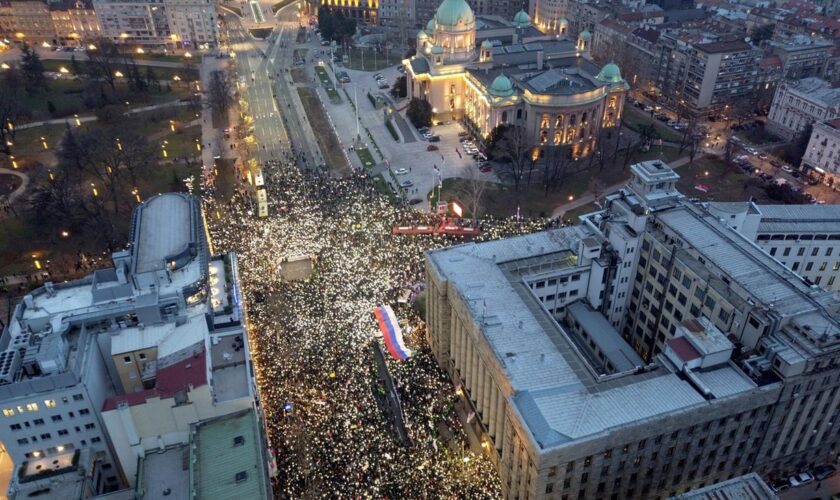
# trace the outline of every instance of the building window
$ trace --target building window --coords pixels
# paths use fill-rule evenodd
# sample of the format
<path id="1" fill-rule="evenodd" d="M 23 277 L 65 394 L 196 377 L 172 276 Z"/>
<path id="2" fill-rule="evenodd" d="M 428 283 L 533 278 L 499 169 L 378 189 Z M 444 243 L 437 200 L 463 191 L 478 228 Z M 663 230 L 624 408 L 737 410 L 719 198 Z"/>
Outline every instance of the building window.
<path id="1" fill-rule="evenodd" d="M 56 407 L 56 403 L 55 400 L 49 399 L 51 400 L 46 400 L 44 401 L 45 407 L 50 408 L 54 408 Z"/>
<path id="2" fill-rule="evenodd" d="M 132 361 L 130 356 L 124 356 L 123 359 L 125 364 L 130 364 Z"/>
<path id="3" fill-rule="evenodd" d="M 3 409 L 3 415 L 7 417 L 10 417 L 15 415 L 15 410 L 11 408 L 5 408 L 7 409 Z"/>
<path id="4" fill-rule="evenodd" d="M 88 415 L 90 413 L 89 409 L 81 409 L 80 411 L 79 409 L 79 414 L 82 415 Z"/>
<path id="5" fill-rule="evenodd" d="M 31 412 L 38 411 L 39 408 L 37 403 L 28 403 L 26 406 L 26 410 Z"/>

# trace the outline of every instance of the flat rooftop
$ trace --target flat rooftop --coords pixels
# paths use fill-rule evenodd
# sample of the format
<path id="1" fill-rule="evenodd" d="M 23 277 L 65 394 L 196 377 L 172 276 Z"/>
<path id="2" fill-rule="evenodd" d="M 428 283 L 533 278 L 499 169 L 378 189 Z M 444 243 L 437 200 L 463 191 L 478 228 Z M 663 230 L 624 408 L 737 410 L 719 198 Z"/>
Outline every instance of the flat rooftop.
<path id="1" fill-rule="evenodd" d="M 778 497 L 761 478 L 754 472 L 715 484 L 672 497 L 671 500 L 777 500 Z"/>
<path id="2" fill-rule="evenodd" d="M 815 233 L 840 233 L 840 205 L 829 205 L 809 204 L 807 205 L 756 205 L 762 217 L 757 232 L 802 234 Z"/>
<path id="3" fill-rule="evenodd" d="M 193 498 L 210 499 L 268 499 L 269 489 L 265 458 L 262 453 L 264 444 L 261 438 L 260 429 L 254 410 L 243 412 L 198 424 L 191 433 L 191 444 L 193 448 L 192 483 L 191 487 Z"/>
<path id="4" fill-rule="evenodd" d="M 175 255 L 187 249 L 188 245 L 193 241 L 194 221 L 192 220 L 193 202 L 188 196 L 176 193 L 169 193 L 150 198 L 137 208 L 137 233 L 135 233 L 135 272 L 140 273 L 165 269 L 167 257 Z"/>
<path id="5" fill-rule="evenodd" d="M 140 472 L 143 478 L 138 478 L 138 489 L 142 488 L 142 500 L 189 500 L 189 447 L 185 445 L 169 449 L 163 452 L 148 452 L 143 459 Z"/>
<path id="6" fill-rule="evenodd" d="M 721 224 L 711 215 L 696 208 L 683 205 L 657 213 L 657 220 L 666 227 L 706 260 L 718 267 L 730 281 L 737 283 L 760 302 L 767 305 L 772 304 L 775 311 L 783 317 L 790 317 L 818 309 L 821 303 L 816 299 L 829 300 L 831 295 L 814 290 L 797 275 L 763 252 L 757 251 L 755 245 Z"/>
<path id="7" fill-rule="evenodd" d="M 570 344 L 569 337 L 539 304 L 522 280 L 511 279 L 510 274 L 517 261 L 576 249 L 575 242 L 591 235 L 580 225 L 478 244 L 470 243 L 428 252 L 427 257 L 431 268 L 450 284 L 471 313 L 489 347 L 497 355 L 490 362 L 498 362 L 510 383 L 513 394 L 510 401 L 539 448 L 547 449 L 599 434 L 611 428 L 711 404 L 692 385 L 665 369 L 598 383 Z"/>

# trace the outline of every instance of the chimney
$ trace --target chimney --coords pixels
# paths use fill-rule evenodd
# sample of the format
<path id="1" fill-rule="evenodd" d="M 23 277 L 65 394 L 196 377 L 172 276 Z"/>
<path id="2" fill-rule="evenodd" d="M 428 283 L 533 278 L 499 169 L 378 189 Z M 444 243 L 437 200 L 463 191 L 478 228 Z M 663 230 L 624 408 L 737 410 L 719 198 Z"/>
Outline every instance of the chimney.
<path id="1" fill-rule="evenodd" d="M 544 51 L 542 50 L 538 50 L 536 56 L 536 65 L 538 70 L 542 70 L 544 66 Z"/>

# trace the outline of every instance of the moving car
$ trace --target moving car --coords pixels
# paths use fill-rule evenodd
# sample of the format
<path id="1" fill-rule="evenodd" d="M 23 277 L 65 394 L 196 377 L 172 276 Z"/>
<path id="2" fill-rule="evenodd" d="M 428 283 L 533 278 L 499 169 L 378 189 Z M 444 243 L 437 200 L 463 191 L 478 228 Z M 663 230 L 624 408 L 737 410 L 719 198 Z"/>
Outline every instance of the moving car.
<path id="1" fill-rule="evenodd" d="M 438 146 L 437 146 L 433 144 L 429 144 L 427 147 L 427 151 L 435 151 L 439 150 Z"/>
<path id="2" fill-rule="evenodd" d="M 810 483 L 814 481 L 814 476 L 807 472 L 803 472 L 788 478 L 790 485 L 795 488 L 803 486 Z"/>
<path id="3" fill-rule="evenodd" d="M 405 187 L 411 187 L 413 186 L 413 182 L 409 180 L 407 180 L 400 183 L 400 186 Z"/>

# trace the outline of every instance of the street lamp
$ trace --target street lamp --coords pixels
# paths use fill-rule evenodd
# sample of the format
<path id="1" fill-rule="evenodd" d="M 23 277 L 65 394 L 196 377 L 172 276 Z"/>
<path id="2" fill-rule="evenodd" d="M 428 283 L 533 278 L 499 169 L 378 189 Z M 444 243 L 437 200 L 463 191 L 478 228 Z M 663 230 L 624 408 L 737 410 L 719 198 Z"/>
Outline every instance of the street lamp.
<path id="1" fill-rule="evenodd" d="M 122 72 L 118 70 L 113 75 L 117 78 L 122 78 L 124 76 Z"/>
<path id="2" fill-rule="evenodd" d="M 69 73 L 69 70 L 65 67 L 63 66 L 59 68 L 59 72 L 63 74 L 65 74 Z"/>
<path id="3" fill-rule="evenodd" d="M 45 136 L 44 138 L 43 136 L 39 138 L 41 139 L 43 148 L 46 150 L 48 149 L 48 145 L 46 141 Z"/>

